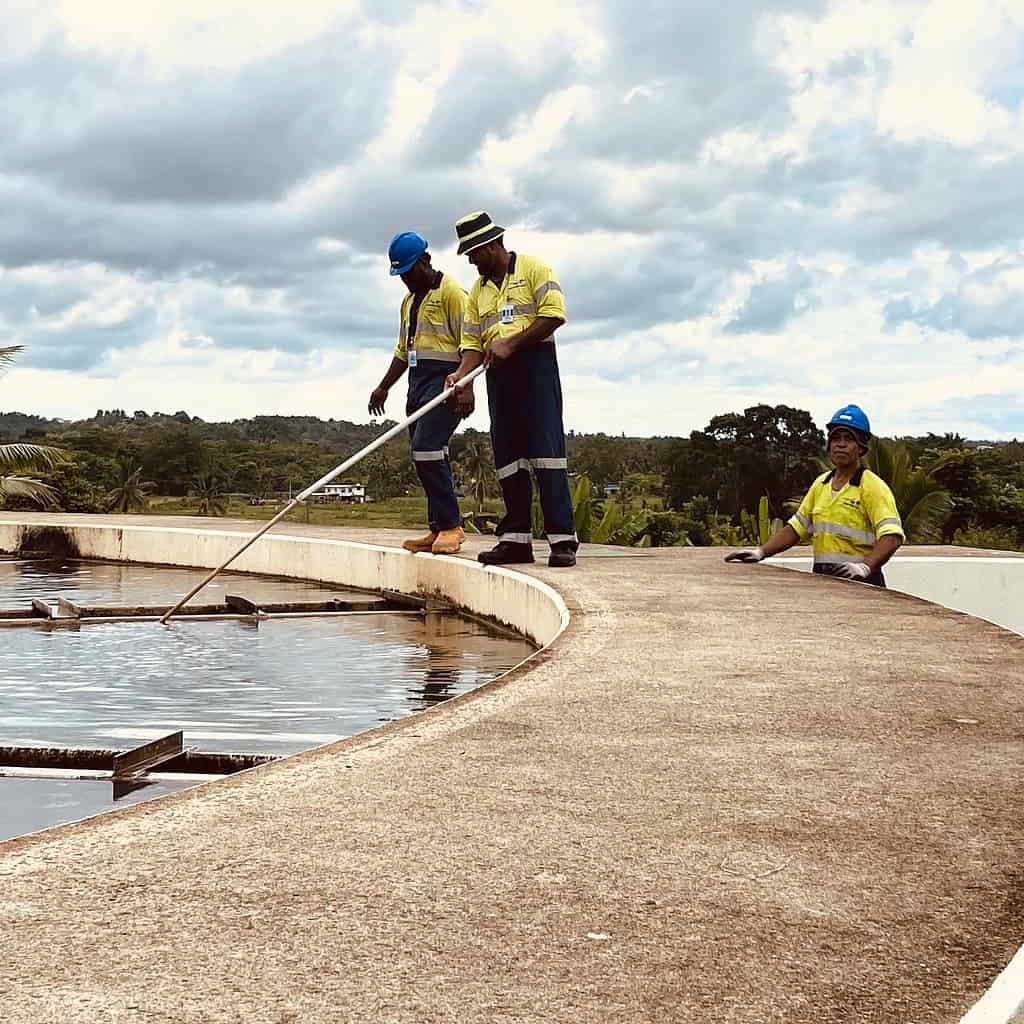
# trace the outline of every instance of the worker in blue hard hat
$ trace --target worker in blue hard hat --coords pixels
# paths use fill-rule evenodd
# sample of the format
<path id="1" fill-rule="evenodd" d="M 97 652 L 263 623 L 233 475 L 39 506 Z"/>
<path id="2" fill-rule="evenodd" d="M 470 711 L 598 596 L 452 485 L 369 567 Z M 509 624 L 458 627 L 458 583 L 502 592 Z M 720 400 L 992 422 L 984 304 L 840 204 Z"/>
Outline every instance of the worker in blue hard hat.
<path id="1" fill-rule="evenodd" d="M 882 568 L 904 541 L 905 536 L 893 493 L 884 480 L 863 466 L 861 460 L 868 450 L 871 434 L 868 417 L 858 405 L 847 405 L 837 411 L 827 424 L 828 454 L 834 468 L 816 479 L 790 521 L 762 546 L 729 554 L 725 560 L 731 562 L 757 562 L 786 550 L 810 535 L 812 541 L 815 573 L 839 576 L 883 587 L 885 583 Z"/>
<path id="2" fill-rule="evenodd" d="M 372 415 L 382 415 L 389 390 L 408 369 L 409 381 L 406 415 L 410 415 L 445 390 L 445 377 L 460 364 L 459 350 L 467 293 L 454 279 L 433 268 L 426 239 L 412 231 L 397 234 L 390 243 L 388 254 L 391 276 L 400 276 L 408 291 L 401 305 L 399 338 L 389 368 L 378 386 L 372 391 L 367 408 Z M 464 538 L 449 458 L 448 443 L 459 421 L 473 412 L 474 397 L 471 383 L 459 389 L 451 400 L 431 410 L 410 426 L 411 454 L 416 473 L 427 495 L 429 533 L 403 542 L 403 547 L 411 552 L 457 553 Z"/>

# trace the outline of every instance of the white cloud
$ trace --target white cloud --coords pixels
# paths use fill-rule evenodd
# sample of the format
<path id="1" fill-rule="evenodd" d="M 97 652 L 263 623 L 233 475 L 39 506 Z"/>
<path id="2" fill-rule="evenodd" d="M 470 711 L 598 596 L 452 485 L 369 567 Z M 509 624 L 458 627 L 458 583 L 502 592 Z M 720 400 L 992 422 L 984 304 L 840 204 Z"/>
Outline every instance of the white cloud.
<path id="1" fill-rule="evenodd" d="M 389 362 L 403 286 L 387 275 L 385 250 L 392 233 L 412 227 L 429 237 L 436 264 L 469 285 L 471 269 L 454 251 L 453 222 L 468 210 L 486 208 L 509 229 L 510 246 L 546 258 L 561 274 L 570 315 L 558 342 L 569 428 L 643 434 L 688 433 L 719 413 L 766 401 L 809 408 L 819 422 L 847 400 L 861 400 L 883 433 L 958 429 L 992 437 L 1023 429 L 1024 335 L 1021 180 L 1024 175 L 1024 9 L 1018 0 L 785 0 L 654 6 L 641 18 L 625 0 L 517 5 L 536 32 L 503 31 L 508 7 L 496 2 L 242 4 L 237 0 L 54 1 L 39 8 L 17 0 L 0 12 L 0 203 L 0 344 L 23 341 L 28 350 L 3 383 L 4 405 L 50 415 L 83 416 L 98 407 L 186 409 L 208 420 L 275 412 L 366 419 L 366 399 Z M 397 418 L 403 406 L 396 390 L 388 411 Z"/>
<path id="2" fill-rule="evenodd" d="M 130 0 L 53 0 L 49 10 L 54 21 L 63 30 L 72 46 L 84 50 L 114 53 L 141 53 L 158 65 L 194 65 L 200 67 L 234 68 L 315 37 L 341 16 L 359 7 L 356 0 L 304 0 L 300 3 L 289 3 L 282 0 L 263 0 L 255 4 L 248 0 Z"/>

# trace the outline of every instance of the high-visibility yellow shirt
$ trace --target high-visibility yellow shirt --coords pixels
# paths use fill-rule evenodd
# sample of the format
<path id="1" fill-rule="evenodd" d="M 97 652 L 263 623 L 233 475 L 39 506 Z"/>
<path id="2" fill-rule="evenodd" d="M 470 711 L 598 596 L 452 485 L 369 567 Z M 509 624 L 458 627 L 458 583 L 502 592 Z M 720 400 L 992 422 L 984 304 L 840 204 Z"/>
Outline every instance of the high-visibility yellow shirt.
<path id="1" fill-rule="evenodd" d="M 814 481 L 789 524 L 802 539 L 811 535 L 815 564 L 854 562 L 862 561 L 871 551 L 877 539 L 889 535 L 905 537 L 901 520 L 892 491 L 884 480 L 869 470 L 861 468 L 839 492 L 833 492 L 831 484 L 835 471 L 824 474 Z"/>
<path id="2" fill-rule="evenodd" d="M 457 365 L 460 361 L 459 349 L 466 302 L 466 292 L 455 280 L 437 271 L 432 289 L 420 295 L 407 294 L 401 305 L 399 338 L 394 353 L 396 358 L 409 363 L 409 348 L 415 350 L 415 364 L 430 362 Z"/>
<path id="3" fill-rule="evenodd" d="M 512 253 L 507 273 L 499 288 L 490 279 L 478 278 L 470 290 L 463 329 L 461 348 L 482 352 L 491 342 L 520 333 L 541 316 L 565 320 L 564 296 L 557 276 L 550 266 L 532 256 Z M 553 335 L 544 342 L 555 340 Z"/>

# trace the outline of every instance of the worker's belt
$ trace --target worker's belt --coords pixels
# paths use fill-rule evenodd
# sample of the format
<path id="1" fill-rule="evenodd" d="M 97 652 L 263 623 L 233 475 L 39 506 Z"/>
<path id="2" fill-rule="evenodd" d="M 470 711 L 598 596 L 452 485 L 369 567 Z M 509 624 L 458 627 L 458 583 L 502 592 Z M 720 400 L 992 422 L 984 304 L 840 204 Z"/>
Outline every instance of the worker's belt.
<path id="1" fill-rule="evenodd" d="M 458 363 L 462 360 L 459 351 L 446 351 L 427 349 L 422 349 L 417 347 L 415 350 L 418 362 L 429 361 L 439 361 L 453 363 Z"/>

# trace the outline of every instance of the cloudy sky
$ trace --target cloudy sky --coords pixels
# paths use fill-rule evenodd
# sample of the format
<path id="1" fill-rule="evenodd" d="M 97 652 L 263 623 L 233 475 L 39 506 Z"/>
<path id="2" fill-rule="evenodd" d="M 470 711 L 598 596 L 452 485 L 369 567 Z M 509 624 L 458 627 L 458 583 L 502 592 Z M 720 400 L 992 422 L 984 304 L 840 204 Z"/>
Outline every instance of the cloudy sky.
<path id="1" fill-rule="evenodd" d="M 568 429 L 640 435 L 688 433 L 716 414 L 764 401 L 806 407 L 822 423 L 838 405 L 858 400 L 883 434 L 959 431 L 978 439 L 1024 435 L 1024 0 L 756 0 L 550 3 L 275 0 L 6 0 L 0 21 L 0 344 L 25 344 L 17 366 L 0 381 L 0 408 L 75 418 L 108 407 L 191 412 L 211 421 L 274 412 L 367 421 L 367 397 L 389 362 L 403 286 L 387 276 L 386 245 L 396 231 L 416 228 L 430 240 L 436 263 L 470 286 L 472 270 L 452 246 L 454 219 L 483 207 L 508 228 L 508 247 L 546 258 L 561 275 L 570 322 L 558 335 Z M 387 405 L 395 419 L 404 409 L 400 384 Z"/>

